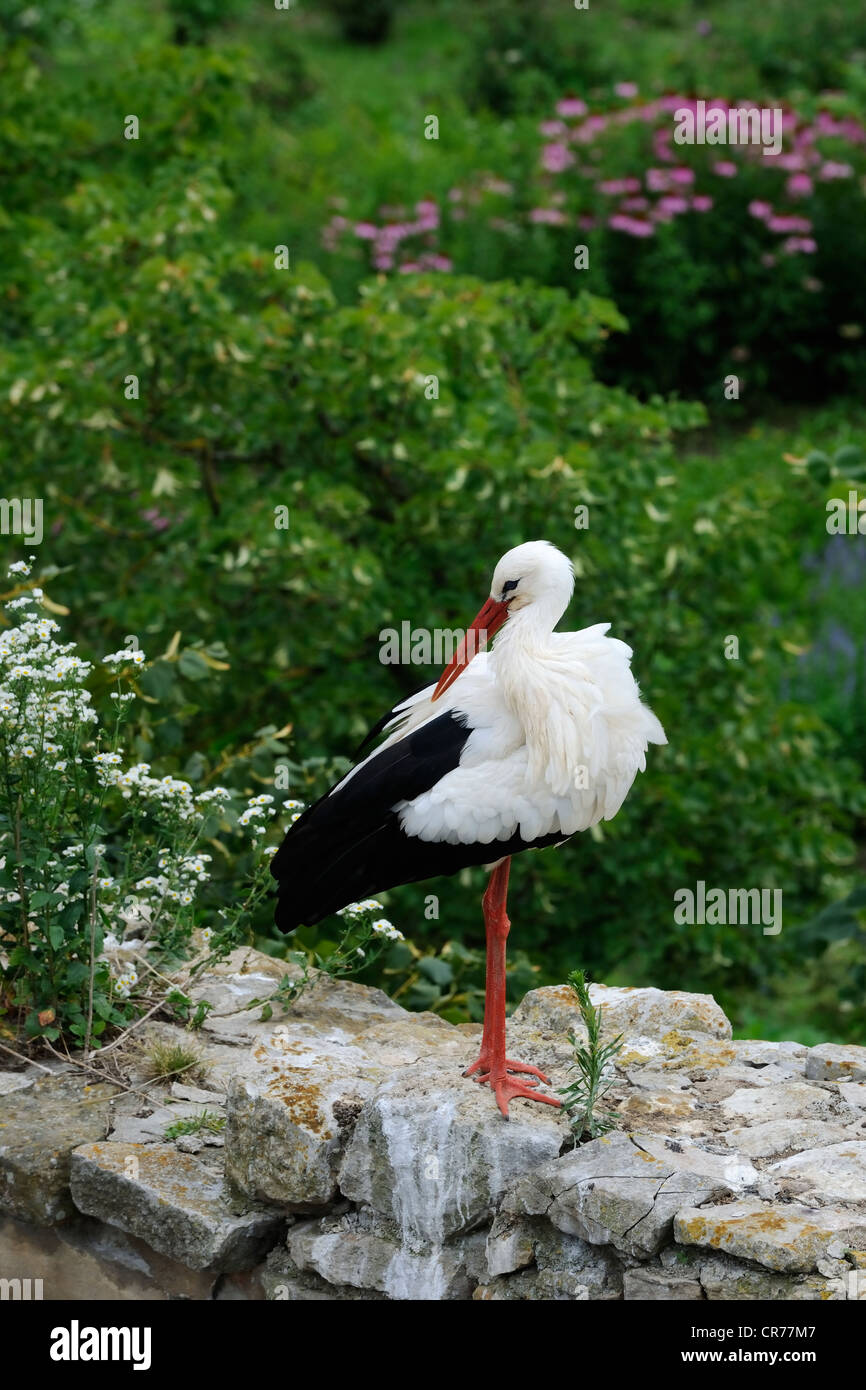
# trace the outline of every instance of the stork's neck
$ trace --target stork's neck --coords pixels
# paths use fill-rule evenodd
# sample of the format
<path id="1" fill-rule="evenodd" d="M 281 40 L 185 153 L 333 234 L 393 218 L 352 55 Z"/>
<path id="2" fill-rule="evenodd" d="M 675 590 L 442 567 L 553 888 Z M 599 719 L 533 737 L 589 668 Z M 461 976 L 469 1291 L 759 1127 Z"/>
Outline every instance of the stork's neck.
<path id="1" fill-rule="evenodd" d="M 571 771 L 562 761 L 562 751 L 556 747 L 553 732 L 560 725 L 550 717 L 553 707 L 567 704 L 567 691 L 563 690 L 559 663 L 553 659 L 553 629 L 562 616 L 566 605 L 560 600 L 551 599 L 546 604 L 541 600 L 511 614 L 498 636 L 490 658 L 497 683 L 506 702 L 522 726 L 529 757 L 528 765 L 529 775 L 538 782 L 544 779 L 560 794 L 570 785 Z"/>
<path id="2" fill-rule="evenodd" d="M 500 653 L 501 665 L 512 659 L 519 659 L 522 653 L 539 656 L 549 647 L 552 632 L 565 610 L 560 598 L 555 595 L 547 599 L 539 599 L 523 608 L 511 612 L 496 640 L 493 656 L 494 661 Z"/>
<path id="3" fill-rule="evenodd" d="M 526 725 L 535 723 L 536 713 L 534 707 L 539 697 L 539 689 L 544 683 L 545 658 L 552 645 L 551 639 L 554 626 L 561 618 L 563 610 L 561 602 L 540 600 L 511 613 L 496 639 L 491 658 L 496 677 L 510 706 Z"/>

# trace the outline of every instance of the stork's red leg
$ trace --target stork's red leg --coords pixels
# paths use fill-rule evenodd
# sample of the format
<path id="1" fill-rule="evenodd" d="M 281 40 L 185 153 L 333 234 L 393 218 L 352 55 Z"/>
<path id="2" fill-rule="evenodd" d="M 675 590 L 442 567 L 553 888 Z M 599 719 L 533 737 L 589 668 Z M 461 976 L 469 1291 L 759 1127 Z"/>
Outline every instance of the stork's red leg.
<path id="1" fill-rule="evenodd" d="M 491 1085 L 504 1118 L 508 1118 L 508 1105 L 511 1099 L 520 1097 L 560 1106 L 560 1100 L 534 1093 L 539 1080 L 547 1082 L 547 1077 L 536 1067 L 506 1058 L 506 942 L 510 924 L 506 909 L 506 902 L 510 863 L 508 856 L 492 872 L 483 899 L 487 948 L 487 961 L 484 1020 L 480 1055 L 477 1061 L 463 1073 L 466 1077 L 478 1072 L 478 1082 Z M 510 1072 L 525 1074 L 537 1079 L 518 1081 Z"/>

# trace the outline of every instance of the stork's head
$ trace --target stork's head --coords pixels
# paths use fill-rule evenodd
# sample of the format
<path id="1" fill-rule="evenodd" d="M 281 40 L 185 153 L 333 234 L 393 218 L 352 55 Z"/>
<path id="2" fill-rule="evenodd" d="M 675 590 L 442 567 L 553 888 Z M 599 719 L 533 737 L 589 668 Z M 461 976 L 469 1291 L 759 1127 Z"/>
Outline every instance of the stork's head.
<path id="1" fill-rule="evenodd" d="M 446 690 L 512 614 L 531 608 L 541 627 L 551 630 L 564 612 L 573 593 L 574 577 L 572 564 L 565 555 L 548 541 L 532 541 L 516 546 L 504 554 L 495 568 L 489 598 L 476 617 L 450 664 L 443 673 L 432 697 L 433 701 Z"/>
<path id="2" fill-rule="evenodd" d="M 565 610 L 574 590 L 574 573 L 570 560 L 548 541 L 531 541 L 512 548 L 499 561 L 494 572 L 491 588 L 491 601 L 505 603 L 509 614 L 535 603 L 543 603 L 546 608 L 557 609 L 555 623 Z"/>

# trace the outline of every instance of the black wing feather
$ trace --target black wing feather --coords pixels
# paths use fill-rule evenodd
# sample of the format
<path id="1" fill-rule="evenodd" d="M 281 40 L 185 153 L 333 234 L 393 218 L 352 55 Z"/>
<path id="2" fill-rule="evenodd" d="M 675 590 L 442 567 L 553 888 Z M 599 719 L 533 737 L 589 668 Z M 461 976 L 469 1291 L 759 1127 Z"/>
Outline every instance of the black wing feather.
<path id="1" fill-rule="evenodd" d="M 561 830 L 527 842 L 518 833 L 506 840 L 470 844 L 420 840 L 403 832 L 394 806 L 423 794 L 459 764 L 461 752 L 471 732 L 460 711 L 448 711 L 370 756 L 363 766 L 348 775 L 305 812 L 291 828 L 270 865 L 280 888 L 274 919 L 279 930 L 288 933 L 301 924 L 312 925 L 347 904 L 400 885 L 459 872 L 462 868 L 485 864 L 526 849 L 563 843 Z"/>

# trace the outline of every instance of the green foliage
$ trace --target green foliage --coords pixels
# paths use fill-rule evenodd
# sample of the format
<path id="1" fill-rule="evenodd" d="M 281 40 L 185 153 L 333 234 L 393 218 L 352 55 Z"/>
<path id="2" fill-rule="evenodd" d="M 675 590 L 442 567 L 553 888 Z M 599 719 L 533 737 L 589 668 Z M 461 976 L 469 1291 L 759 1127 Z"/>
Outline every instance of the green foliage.
<path id="1" fill-rule="evenodd" d="M 249 0 L 168 0 L 168 10 L 173 22 L 173 38 L 175 43 L 184 44 L 190 42 L 200 44 L 205 42 L 213 30 L 239 17 L 249 9 Z"/>
<path id="2" fill-rule="evenodd" d="M 569 1069 L 577 1073 L 574 1080 L 557 1092 L 564 1097 L 563 1108 L 567 1111 L 576 1143 L 586 1134 L 592 1139 L 600 1137 L 615 1126 L 616 1116 L 599 1108 L 615 1079 L 612 1073 L 612 1061 L 623 1048 L 623 1038 L 620 1034 L 605 1043 L 601 1043 L 602 1011 L 592 1004 L 588 981 L 583 970 L 573 970 L 568 977 L 568 983 L 577 1001 L 587 1033 L 586 1044 L 572 1032 L 568 1035 L 574 1051 L 574 1060 Z"/>
<path id="3" fill-rule="evenodd" d="M 712 355 L 720 326 L 706 321 L 711 292 L 727 311 L 760 254 L 755 219 L 724 209 L 731 239 L 721 250 L 696 223 L 681 241 L 659 238 L 648 258 L 629 240 L 598 258 L 597 290 L 615 287 L 623 302 L 575 290 L 571 229 L 493 227 L 540 190 L 538 122 L 569 87 L 614 108 L 613 84 L 638 77 L 648 93 L 722 87 L 763 100 L 778 93 L 815 113 L 822 83 L 841 89 L 827 107 L 862 120 L 866 87 L 851 58 L 862 24 L 839 7 L 710 5 L 703 35 L 691 4 L 623 4 L 620 23 L 593 24 L 569 6 L 547 6 L 559 47 L 514 64 L 518 82 L 467 111 L 457 90 L 466 27 L 482 23 L 465 5 L 404 6 L 395 42 L 381 49 L 335 43 L 328 26 L 251 6 L 236 24 L 209 28 L 207 44 L 176 44 L 168 5 L 71 7 L 44 1 L 27 36 L 19 19 L 4 23 L 0 83 L 5 179 L 0 225 L 0 456 L 5 496 L 43 499 L 46 531 L 43 584 L 84 652 L 114 650 L 133 634 L 150 654 L 124 728 L 125 754 L 198 787 L 228 787 L 226 818 L 208 829 L 213 857 L 204 897 L 160 945 L 171 956 L 185 951 L 196 915 L 228 910 L 240 941 L 257 932 L 274 951 L 262 845 L 236 834 L 239 799 L 271 794 L 278 774 L 306 801 L 344 769 L 366 725 L 435 673 L 378 661 L 383 627 L 464 625 L 506 546 L 545 535 L 575 558 L 579 582 L 568 625 L 605 621 L 635 648 L 635 671 L 669 733 L 617 819 L 559 851 L 523 857 L 513 883 L 514 940 L 556 980 L 579 949 L 594 977 L 719 991 L 730 1010 L 748 995 L 755 1007 L 797 969 L 795 925 L 850 891 L 864 788 L 854 706 L 817 640 L 828 590 L 811 565 L 825 541 L 822 489 L 856 476 L 848 449 L 864 436 L 853 407 L 769 433 L 695 435 L 703 412 L 654 393 Z M 392 893 L 386 909 L 417 943 L 406 956 L 398 942 L 358 977 L 391 985 L 409 1005 L 477 1018 L 480 1001 L 480 870 Z M 469 275 L 367 277 L 361 242 L 329 264 L 335 287 L 313 266 L 328 217 L 433 199 L 442 210 L 452 188 L 465 188 L 472 216 L 451 226 Z M 696 880 L 785 888 L 785 932 L 772 943 L 746 929 L 673 925 L 672 893 Z M 820 205 L 834 335 L 860 293 L 846 270 L 861 243 L 856 180 Z M 794 357 L 813 296 L 787 266 L 742 318 L 744 330 Z M 127 825 L 110 787 L 99 838 L 120 863 Z M 605 173 L 633 155 L 628 134 L 600 150 Z M 125 1017 L 108 964 L 95 966 L 94 983 Z M 833 942 L 821 958 L 829 997 L 844 961 Z M 837 336 L 830 358 L 856 367 L 860 341 Z M 142 127 L 138 141 L 122 136 L 132 90 Z M 819 450 L 820 458 L 792 475 L 780 456 Z M 853 626 L 853 595 L 833 588 L 838 619 Z M 424 115 L 441 112 L 440 141 L 423 140 Z M 332 926 L 300 945 L 324 957 Z M 46 1017 L 58 997 L 56 982 L 35 1000 Z M 565 28 L 582 49 L 569 77 Z M 624 374 L 650 388 L 639 401 L 623 389 Z M 14 837 L 18 803 L 8 795 L 6 832 Z M 289 247 L 291 270 L 276 269 L 274 247 Z M 740 659 L 724 658 L 727 635 L 740 638 Z M 438 919 L 423 910 L 428 891 L 441 899 Z M 90 942 L 72 962 L 90 972 Z M 736 262 L 740 232 L 751 260 Z M 86 1016 L 80 976 L 76 1021 Z"/>
<path id="4" fill-rule="evenodd" d="M 205 1109 L 200 1114 L 174 1122 L 165 1129 L 164 1136 L 167 1141 L 172 1141 L 182 1136 L 199 1134 L 203 1132 L 214 1134 L 219 1134 L 224 1131 L 226 1124 L 226 1116 Z"/>
<path id="5" fill-rule="evenodd" d="M 210 234 L 200 209 L 220 206 L 220 185 L 169 195 L 158 179 L 134 229 L 119 213 L 99 258 L 73 258 L 71 248 L 99 228 L 83 189 L 74 199 L 62 280 L 49 287 L 21 282 L 29 332 L 0 355 L 0 407 L 12 494 L 43 495 L 56 563 L 76 567 L 63 583 L 78 635 L 93 645 L 135 633 L 165 652 L 130 735 L 129 748 L 146 761 L 156 746 L 206 780 L 278 717 L 309 756 L 348 755 L 379 713 L 434 672 L 379 664 L 379 631 L 407 619 L 428 626 L 466 623 L 467 596 L 486 592 L 492 560 L 511 544 L 542 534 L 574 555 L 579 581 L 572 622 L 606 621 L 637 648 L 637 674 L 668 730 L 671 748 L 658 752 L 617 820 L 568 849 L 521 862 L 515 886 L 525 949 L 545 952 L 552 971 L 571 949 L 558 935 L 564 920 L 581 939 L 595 976 L 634 962 L 657 983 L 709 985 L 724 968 L 730 989 L 764 971 L 763 942 L 713 927 L 660 930 L 676 887 L 696 879 L 783 885 L 794 912 L 820 901 L 826 878 L 852 857 L 848 833 L 857 803 L 856 776 L 819 716 L 776 695 L 790 660 L 777 605 L 789 599 L 788 536 L 809 532 L 811 499 L 751 480 L 731 492 L 677 500 L 690 475 L 672 448 L 675 433 L 700 422 L 700 411 L 680 403 L 640 402 L 592 378 L 591 355 L 622 322 L 611 304 L 536 287 L 419 277 L 366 286 L 356 305 L 337 307 L 318 274 L 300 266 L 288 277 L 263 257 Z M 477 931 L 476 874 L 441 887 L 447 938 L 470 940 Z M 439 930 L 420 918 L 421 891 L 411 887 L 394 894 L 395 912 L 415 938 Z M 274 750 L 240 765 L 238 791 L 251 776 L 267 787 L 284 755 Z M 305 800 L 326 778 L 293 765 L 293 789 Z M 209 670 L 191 655 L 184 671 L 169 655 L 177 630 Z M 141 366 L 142 399 L 122 399 L 130 361 Z M 727 633 L 739 633 L 744 659 L 729 663 L 722 648 Z M 162 225 L 174 243 L 168 256 L 150 245 Z M 577 506 L 589 506 L 589 528 L 575 531 Z M 170 575 L 172 610 L 154 596 Z M 20 461 L 40 457 L 38 474 Z M 274 527 L 286 507 L 289 529 Z"/>
<path id="6" fill-rule="evenodd" d="M 166 1081 L 182 1076 L 189 1080 L 200 1078 L 203 1073 L 201 1055 L 195 1048 L 179 1043 L 169 1043 L 156 1041 L 143 1050 L 140 1059 L 140 1066 L 145 1078 L 149 1080 Z"/>
<path id="7" fill-rule="evenodd" d="M 325 0 L 325 5 L 337 18 L 342 34 L 349 42 L 360 44 L 382 44 L 390 34 L 396 10 L 396 0 Z"/>
<path id="8" fill-rule="evenodd" d="M 539 95 L 572 90 L 582 93 L 623 80 L 641 80 L 648 90 L 712 88 L 713 93 L 758 98 L 765 92 L 784 93 L 791 89 L 832 90 L 844 85 L 866 44 L 866 19 L 841 0 L 829 0 L 820 6 L 786 0 L 770 0 L 746 13 L 738 0 L 713 0 L 698 7 L 689 0 L 666 0 L 648 7 L 642 0 L 623 0 L 599 22 L 597 17 L 551 0 L 536 0 L 530 7 L 521 0 L 479 0 L 466 18 L 464 85 L 467 99 L 482 102 L 500 112 L 539 112 Z M 461 25 L 461 7 L 454 5 L 451 22 Z"/>
<path id="9" fill-rule="evenodd" d="M 860 1031 L 854 1036 L 861 1036 L 866 1019 L 866 883 L 860 882 L 841 900 L 826 907 L 802 928 L 797 937 L 804 948 L 812 954 L 825 958 L 831 952 L 848 967 L 841 974 L 840 989 L 842 1008 L 852 1016 L 850 1022 Z"/>
<path id="10" fill-rule="evenodd" d="M 294 968 L 282 977 L 276 991 L 265 1000 L 256 998 L 250 1001 L 248 1008 L 261 1007 L 260 1018 L 266 1021 L 272 1017 L 274 1003 L 287 1010 L 322 977 L 347 977 L 373 967 L 390 943 L 404 941 L 403 934 L 381 915 L 383 905 L 371 898 L 358 903 L 351 903 L 339 911 L 338 916 L 343 919 L 343 928 L 337 942 L 319 941 L 316 949 L 286 951 L 285 956 Z"/>

